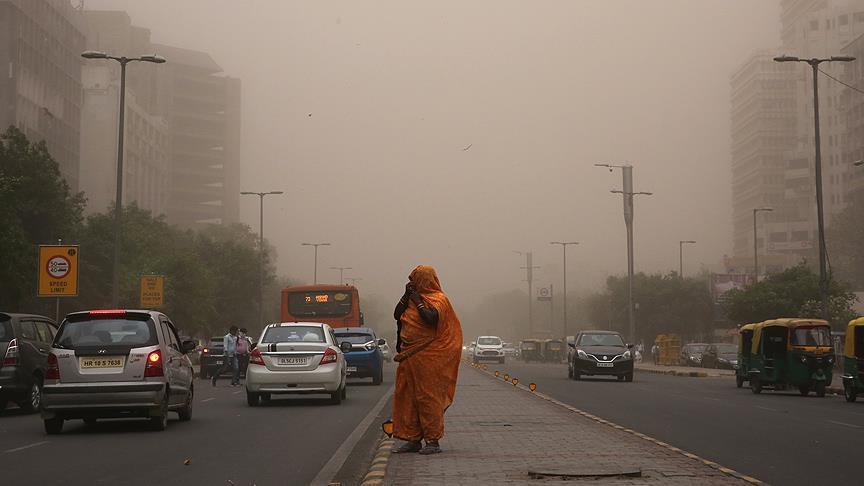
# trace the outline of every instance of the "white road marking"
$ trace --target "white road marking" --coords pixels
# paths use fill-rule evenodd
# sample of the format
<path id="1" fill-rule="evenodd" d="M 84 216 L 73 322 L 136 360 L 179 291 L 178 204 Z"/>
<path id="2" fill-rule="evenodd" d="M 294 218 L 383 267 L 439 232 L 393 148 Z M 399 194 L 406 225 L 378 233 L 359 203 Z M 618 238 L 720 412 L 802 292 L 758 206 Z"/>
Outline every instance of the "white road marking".
<path id="1" fill-rule="evenodd" d="M 202 403 L 210 401 L 215 400 L 215 397 L 211 397 L 209 398 L 208 398 L 201 400 Z"/>
<path id="2" fill-rule="evenodd" d="M 50 441 L 40 441 L 42 442 L 38 442 L 20 447 L 6 450 L 5 449 L 4 453 L 10 453 L 19 451 L 43 445 L 49 442 Z"/>
<path id="3" fill-rule="evenodd" d="M 828 422 L 838 425 L 854 428 L 862 428 L 862 427 L 858 425 L 841 422 L 832 420 L 828 420 Z"/>

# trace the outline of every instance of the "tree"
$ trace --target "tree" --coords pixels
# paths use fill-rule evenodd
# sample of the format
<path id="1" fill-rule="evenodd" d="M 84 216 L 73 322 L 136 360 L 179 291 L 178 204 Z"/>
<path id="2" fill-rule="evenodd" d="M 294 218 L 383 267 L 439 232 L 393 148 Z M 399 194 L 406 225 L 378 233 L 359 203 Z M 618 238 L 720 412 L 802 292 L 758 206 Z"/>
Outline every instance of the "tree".
<path id="1" fill-rule="evenodd" d="M 815 318 L 821 315 L 819 276 L 805 265 L 802 264 L 770 276 L 757 284 L 741 289 L 733 289 L 727 293 L 726 313 L 729 318 L 739 324 L 751 323 L 785 317 L 806 317 Z M 852 306 L 856 299 L 854 294 L 848 291 L 847 287 L 834 279 L 829 284 L 829 306 L 832 323 L 839 328 L 854 316 Z"/>
<path id="2" fill-rule="evenodd" d="M 35 246 L 39 244 L 56 244 L 59 238 L 69 241 L 74 240 L 81 223 L 85 200 L 82 193 L 73 194 L 69 186 L 62 177 L 57 163 L 48 152 L 44 142 L 31 143 L 19 129 L 10 126 L 0 137 L 0 233 L 0 303 L 4 310 L 19 311 L 39 309 L 44 303 L 35 298 L 37 254 Z"/>

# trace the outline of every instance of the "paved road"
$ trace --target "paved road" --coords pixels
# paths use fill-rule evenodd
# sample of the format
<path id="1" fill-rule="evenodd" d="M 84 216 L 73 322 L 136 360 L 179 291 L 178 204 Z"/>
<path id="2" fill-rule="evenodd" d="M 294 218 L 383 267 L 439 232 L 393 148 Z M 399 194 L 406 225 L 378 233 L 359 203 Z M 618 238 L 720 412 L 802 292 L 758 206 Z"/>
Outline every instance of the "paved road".
<path id="1" fill-rule="evenodd" d="M 392 372 L 387 372 L 382 386 L 372 386 L 366 379 L 351 383 L 348 389 L 348 399 L 338 406 L 327 405 L 326 398 L 294 398 L 274 399 L 270 405 L 253 408 L 247 407 L 244 388 L 231 388 L 226 378 L 215 388 L 203 380 L 196 380 L 196 400 L 192 422 L 180 423 L 172 413 L 167 432 L 150 432 L 141 421 L 101 421 L 90 428 L 81 421 L 68 421 L 61 436 L 45 436 L 39 415 L 23 415 L 12 409 L 0 417 L 0 460 L 3 484 L 16 485 L 165 485 L 228 484 L 243 485 L 305 485 L 311 481 L 392 384 Z M 192 460 L 190 465 L 183 465 L 186 459 Z"/>
<path id="2" fill-rule="evenodd" d="M 488 366 L 507 372 L 524 383 L 534 381 L 542 392 L 581 409 L 633 429 L 772 484 L 854 484 L 860 481 L 860 464 L 853 458 L 864 442 L 864 403 L 848 404 L 841 397 L 805 398 L 796 393 L 766 392 L 755 396 L 747 389 L 737 389 L 732 378 L 688 378 L 637 372 L 634 384 L 594 378 L 578 381 L 567 380 L 566 366 L 517 363 Z"/>

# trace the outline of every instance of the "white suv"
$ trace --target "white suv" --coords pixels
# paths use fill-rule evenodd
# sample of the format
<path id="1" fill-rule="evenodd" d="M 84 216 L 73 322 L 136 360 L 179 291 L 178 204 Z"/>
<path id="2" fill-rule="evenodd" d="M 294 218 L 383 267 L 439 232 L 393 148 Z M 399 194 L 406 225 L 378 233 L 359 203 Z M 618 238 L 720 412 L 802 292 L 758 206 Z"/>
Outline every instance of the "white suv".
<path id="1" fill-rule="evenodd" d="M 476 363 L 483 361 L 496 361 L 503 364 L 505 360 L 504 346 L 502 340 L 496 336 L 481 336 L 476 339 L 472 354 L 472 361 Z"/>

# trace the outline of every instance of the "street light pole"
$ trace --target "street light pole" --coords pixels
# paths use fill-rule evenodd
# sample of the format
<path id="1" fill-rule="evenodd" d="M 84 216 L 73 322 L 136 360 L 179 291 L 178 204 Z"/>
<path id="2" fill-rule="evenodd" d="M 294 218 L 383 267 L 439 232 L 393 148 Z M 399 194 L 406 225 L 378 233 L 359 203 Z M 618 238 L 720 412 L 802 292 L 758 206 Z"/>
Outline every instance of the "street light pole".
<path id="1" fill-rule="evenodd" d="M 555 241 L 550 243 L 550 245 L 561 245 L 563 252 L 563 293 L 564 291 L 563 306 L 564 333 L 565 339 L 568 335 L 567 302 L 567 247 L 567 245 L 578 245 L 580 242 L 570 241 Z"/>
<path id="2" fill-rule="evenodd" d="M 265 195 L 274 195 L 283 194 L 283 191 L 255 192 L 244 191 L 239 194 L 244 195 L 255 195 L 259 196 L 259 323 L 264 325 L 264 284 L 265 262 L 265 254 L 263 230 L 263 204 Z"/>
<path id="3" fill-rule="evenodd" d="M 611 193 L 622 194 L 624 215 L 627 234 L 628 276 L 628 315 L 629 333 L 631 342 L 635 344 L 636 340 L 636 332 L 633 297 L 634 263 L 633 225 L 634 211 L 634 205 L 633 203 L 635 195 L 651 195 L 654 193 L 648 192 L 633 192 L 633 177 L 632 173 L 633 167 L 628 164 L 621 165 L 603 164 L 594 164 L 595 166 L 608 168 L 611 172 L 614 168 L 620 168 L 622 171 L 622 178 L 623 190 L 619 191 L 615 190 Z"/>
<path id="4" fill-rule="evenodd" d="M 330 243 L 302 243 L 301 246 L 310 246 L 314 247 L 314 263 L 313 284 L 317 286 L 317 271 L 318 249 L 319 246 L 330 246 Z"/>
<path id="5" fill-rule="evenodd" d="M 823 193 L 822 178 L 821 145 L 818 88 L 818 80 L 819 64 L 826 62 L 852 62 L 856 58 L 851 56 L 832 56 L 828 58 L 818 58 L 804 59 L 786 55 L 773 58 L 777 62 L 804 62 L 811 66 L 813 83 L 815 165 L 815 174 L 819 252 L 820 286 L 820 294 L 823 318 L 830 321 L 830 311 L 828 303 L 828 292 L 829 278 L 827 272 L 827 255 L 825 239 Z"/>
<path id="6" fill-rule="evenodd" d="M 340 272 L 340 285 L 344 285 L 344 271 L 354 269 L 351 267 L 330 267 L 330 269 L 335 270 L 339 270 Z"/>
<path id="7" fill-rule="evenodd" d="M 753 224 L 754 246 L 754 284 L 758 283 L 759 268 L 758 263 L 758 248 L 757 225 L 757 213 L 762 211 L 767 212 L 773 211 L 773 208 L 767 207 L 761 208 L 753 208 Z"/>
<path id="8" fill-rule="evenodd" d="M 683 244 L 695 244 L 697 241 L 689 240 L 680 240 L 679 243 L 679 278 L 683 279 Z"/>
<path id="9" fill-rule="evenodd" d="M 526 256 L 526 267 L 519 267 L 526 270 L 526 278 L 528 289 L 528 313 L 529 333 L 529 337 L 533 336 L 533 270 L 541 267 L 533 265 L 533 252 L 523 252 L 514 250 L 515 253 Z"/>
<path id="10" fill-rule="evenodd" d="M 124 56 L 111 56 L 103 52 L 88 50 L 80 54 L 84 58 L 94 60 L 113 60 L 118 62 L 121 68 L 120 79 L 119 108 L 118 141 L 116 184 L 114 215 L 114 237 L 112 283 L 112 307 L 119 307 L 119 282 L 120 240 L 122 217 L 123 169 L 124 143 L 125 119 L 125 103 L 126 65 L 131 62 L 148 62 L 157 64 L 166 63 L 166 58 L 156 55 L 148 55 L 135 58 L 128 58 Z"/>

